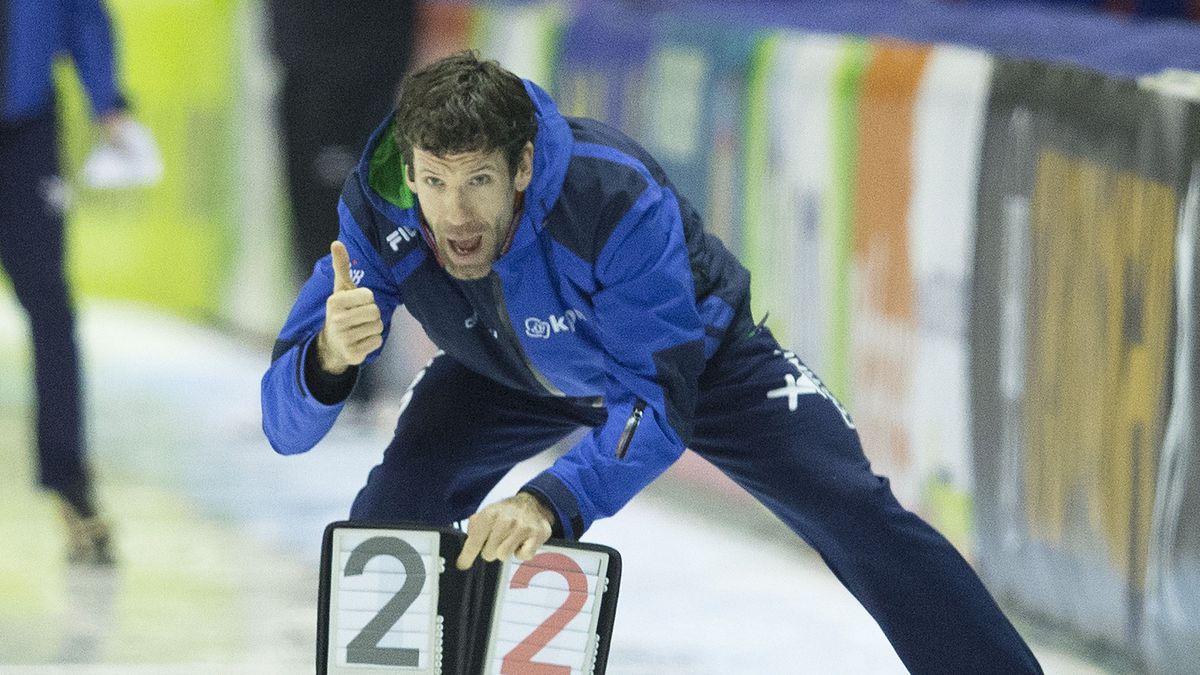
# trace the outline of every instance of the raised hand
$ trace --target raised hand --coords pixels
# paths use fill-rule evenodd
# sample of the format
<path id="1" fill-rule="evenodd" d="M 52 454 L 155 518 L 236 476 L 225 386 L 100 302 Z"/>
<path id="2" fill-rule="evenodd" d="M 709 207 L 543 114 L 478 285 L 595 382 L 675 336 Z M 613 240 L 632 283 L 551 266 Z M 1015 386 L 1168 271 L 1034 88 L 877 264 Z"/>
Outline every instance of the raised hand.
<path id="1" fill-rule="evenodd" d="M 344 244 L 335 240 L 330 247 L 334 276 L 332 293 L 326 301 L 326 313 L 325 322 L 317 342 L 319 364 L 323 371 L 335 375 L 343 374 L 350 366 L 361 364 L 370 353 L 382 345 L 383 324 L 381 314 L 370 288 L 358 288 L 351 278 L 350 259 Z"/>

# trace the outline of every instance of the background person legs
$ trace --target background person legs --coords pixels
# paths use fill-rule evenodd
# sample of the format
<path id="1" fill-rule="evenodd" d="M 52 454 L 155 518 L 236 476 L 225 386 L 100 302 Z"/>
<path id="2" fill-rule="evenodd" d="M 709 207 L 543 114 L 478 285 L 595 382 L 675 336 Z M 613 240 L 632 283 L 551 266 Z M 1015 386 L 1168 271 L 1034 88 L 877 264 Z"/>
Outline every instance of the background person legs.
<path id="1" fill-rule="evenodd" d="M 0 126 L 0 262 L 11 280 L 17 298 L 29 317 L 33 344 L 37 410 L 38 479 L 41 485 L 60 494 L 69 537 L 69 559 L 82 562 L 111 562 L 108 529 L 98 520 L 85 455 L 83 432 L 79 355 L 76 341 L 74 312 L 65 276 L 63 207 L 57 160 L 57 132 L 54 117 L 49 115 L 9 126 Z"/>

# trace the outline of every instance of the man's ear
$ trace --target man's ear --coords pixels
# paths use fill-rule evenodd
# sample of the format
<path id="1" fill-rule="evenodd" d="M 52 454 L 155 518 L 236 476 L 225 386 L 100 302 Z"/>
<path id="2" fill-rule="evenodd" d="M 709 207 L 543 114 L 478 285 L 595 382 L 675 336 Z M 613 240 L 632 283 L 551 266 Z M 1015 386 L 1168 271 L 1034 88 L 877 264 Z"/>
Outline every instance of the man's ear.
<path id="1" fill-rule="evenodd" d="M 530 183 L 532 178 L 532 165 L 534 148 L 532 142 L 527 142 L 522 149 L 519 157 L 517 171 L 514 180 L 514 186 L 516 190 L 520 192 L 526 190 Z"/>
<path id="2" fill-rule="evenodd" d="M 415 180 L 414 168 L 411 163 L 406 162 L 404 166 L 404 179 L 409 189 L 412 193 L 416 193 L 417 189 L 417 184 Z"/>

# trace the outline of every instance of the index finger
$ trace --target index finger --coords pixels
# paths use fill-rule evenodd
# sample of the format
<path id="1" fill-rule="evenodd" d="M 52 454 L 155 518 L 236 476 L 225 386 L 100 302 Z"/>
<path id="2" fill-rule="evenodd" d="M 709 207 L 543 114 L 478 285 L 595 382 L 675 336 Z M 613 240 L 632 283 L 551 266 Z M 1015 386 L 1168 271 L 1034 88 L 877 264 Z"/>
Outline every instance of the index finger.
<path id="1" fill-rule="evenodd" d="M 481 519 L 473 519 L 467 533 L 467 537 L 456 563 L 457 569 L 466 570 L 470 568 L 478 556 L 487 540 L 490 533 L 490 522 L 486 526 Z"/>
<path id="2" fill-rule="evenodd" d="M 351 273 L 349 256 L 344 244 L 337 240 L 335 240 L 331 243 L 330 248 L 334 278 L 334 282 L 333 291 L 352 290 L 357 288 L 351 278 Z"/>

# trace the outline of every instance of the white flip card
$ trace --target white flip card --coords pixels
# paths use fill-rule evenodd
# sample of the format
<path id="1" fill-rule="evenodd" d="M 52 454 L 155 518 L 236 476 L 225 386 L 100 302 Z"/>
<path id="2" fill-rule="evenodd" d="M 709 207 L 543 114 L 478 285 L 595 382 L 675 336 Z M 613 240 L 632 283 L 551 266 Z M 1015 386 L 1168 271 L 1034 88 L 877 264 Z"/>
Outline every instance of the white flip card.
<path id="1" fill-rule="evenodd" d="M 599 639 L 597 629 L 607 581 L 608 553 L 547 545 L 533 559 L 523 562 L 514 559 L 505 563 L 500 574 L 484 669 L 485 675 L 590 675 L 594 672 Z"/>
<path id="2" fill-rule="evenodd" d="M 343 528 L 333 530 L 328 582 L 329 594 L 329 648 L 326 655 L 326 672 L 332 675 L 350 675 L 374 672 L 407 673 L 434 675 L 441 672 L 441 627 L 438 615 L 438 582 L 444 563 L 440 555 L 440 535 L 437 531 L 421 530 Z"/>

